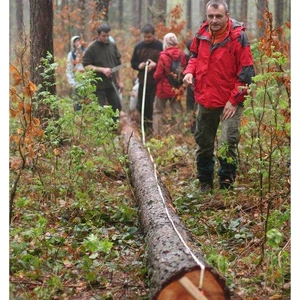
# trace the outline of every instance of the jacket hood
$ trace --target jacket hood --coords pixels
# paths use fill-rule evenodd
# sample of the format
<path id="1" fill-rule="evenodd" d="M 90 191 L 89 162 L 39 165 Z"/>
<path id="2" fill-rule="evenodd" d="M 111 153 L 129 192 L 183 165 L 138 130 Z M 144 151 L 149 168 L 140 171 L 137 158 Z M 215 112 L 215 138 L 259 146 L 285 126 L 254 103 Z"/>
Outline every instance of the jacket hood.
<path id="1" fill-rule="evenodd" d="M 182 51 L 176 46 L 172 47 L 170 47 L 162 51 L 165 54 L 169 56 L 170 54 L 174 59 L 178 59 L 182 54 Z"/>
<path id="2" fill-rule="evenodd" d="M 72 37 L 70 42 L 72 43 L 70 45 L 72 50 L 74 47 L 74 41 L 77 39 L 81 39 L 80 36 L 74 36 Z"/>

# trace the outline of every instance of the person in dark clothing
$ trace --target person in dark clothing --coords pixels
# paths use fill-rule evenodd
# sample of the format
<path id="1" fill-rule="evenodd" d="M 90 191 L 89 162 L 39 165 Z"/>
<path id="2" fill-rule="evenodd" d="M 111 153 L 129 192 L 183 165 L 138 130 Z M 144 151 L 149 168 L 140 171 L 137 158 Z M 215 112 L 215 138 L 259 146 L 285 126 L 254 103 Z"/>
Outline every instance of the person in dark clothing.
<path id="1" fill-rule="evenodd" d="M 124 84 L 121 75 L 121 71 L 119 68 L 117 71 L 113 72 L 112 68 L 121 65 L 121 55 L 115 43 L 110 41 L 109 33 L 111 29 L 109 25 L 104 23 L 97 28 L 98 38 L 89 45 L 83 57 L 83 65 L 86 69 L 90 69 L 96 72 L 97 77 L 103 79 L 97 81 L 97 85 L 96 94 L 98 99 L 99 105 L 104 106 L 107 100 L 109 105 L 111 105 L 114 111 L 118 110 L 121 111 L 122 107 L 119 93 L 123 90 Z"/>
<path id="2" fill-rule="evenodd" d="M 191 113 L 192 116 L 191 133 L 194 133 L 195 131 L 195 126 L 196 122 L 195 121 L 196 105 L 194 97 L 194 86 L 192 85 L 188 85 L 186 89 L 186 107 L 187 113 Z M 186 42 L 186 47 L 188 51 L 188 53 L 186 56 L 187 61 L 189 61 L 191 53 L 190 51 L 190 47 L 192 43 L 192 39 L 191 39 Z"/>
<path id="3" fill-rule="evenodd" d="M 220 165 L 218 172 L 220 189 L 232 189 L 236 178 L 237 164 L 237 149 L 240 136 L 240 126 L 243 109 L 243 102 L 247 93 L 247 87 L 252 81 L 254 74 L 253 59 L 244 24 L 229 18 L 228 5 L 224 0 L 210 0 L 206 6 L 207 21 L 198 29 L 190 48 L 191 57 L 185 70 L 184 83 L 188 85 L 194 84 L 194 99 L 198 103 L 196 125 L 194 137 L 198 147 L 196 154 L 197 171 L 200 184 L 200 192 L 207 193 L 213 189 L 214 169 L 214 146 L 216 134 L 220 121 L 222 125 L 217 154 Z"/>
<path id="4" fill-rule="evenodd" d="M 194 111 L 195 106 L 195 102 L 193 90 L 193 86 L 191 85 L 190 84 L 187 88 L 186 106 L 186 108 L 187 112 L 191 112 Z M 188 62 L 191 54 L 190 51 L 190 47 L 192 43 L 192 39 L 191 39 L 186 42 L 186 47 L 188 51 L 188 54 L 187 52 L 186 57 L 186 58 Z"/>
<path id="5" fill-rule="evenodd" d="M 144 40 L 140 42 L 135 46 L 131 60 L 131 66 L 133 69 L 138 71 L 139 86 L 138 93 L 138 103 L 137 107 L 139 112 L 142 113 L 142 107 L 143 91 L 146 87 L 145 95 L 144 112 L 144 124 L 145 130 L 152 132 L 153 104 L 155 96 L 157 83 L 153 76 L 155 71 L 157 62 L 158 62 L 159 54 L 163 49 L 162 42 L 157 39 L 155 35 L 155 28 L 151 24 L 147 24 L 143 26 L 141 31 L 143 35 Z M 148 69 L 146 86 L 144 86 L 145 68 L 148 61 Z"/>

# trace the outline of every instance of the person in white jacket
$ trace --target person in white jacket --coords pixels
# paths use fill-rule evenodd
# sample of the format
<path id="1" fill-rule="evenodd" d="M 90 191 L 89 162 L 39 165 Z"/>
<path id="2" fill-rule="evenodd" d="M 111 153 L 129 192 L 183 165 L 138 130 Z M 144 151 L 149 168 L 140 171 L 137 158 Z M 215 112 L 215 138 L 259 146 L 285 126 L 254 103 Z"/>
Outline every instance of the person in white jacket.
<path id="1" fill-rule="evenodd" d="M 75 94 L 75 98 L 76 98 L 74 106 L 74 110 L 76 111 L 81 109 L 81 105 L 78 102 L 78 96 L 76 92 L 76 87 L 78 83 L 76 81 L 76 75 L 75 77 L 76 72 L 84 72 L 85 70 L 84 66 L 82 64 L 82 58 L 85 52 L 85 49 L 82 43 L 80 36 L 73 36 L 71 39 L 71 50 L 68 54 L 67 59 L 66 76 L 69 84 L 70 85 L 72 94 Z"/>

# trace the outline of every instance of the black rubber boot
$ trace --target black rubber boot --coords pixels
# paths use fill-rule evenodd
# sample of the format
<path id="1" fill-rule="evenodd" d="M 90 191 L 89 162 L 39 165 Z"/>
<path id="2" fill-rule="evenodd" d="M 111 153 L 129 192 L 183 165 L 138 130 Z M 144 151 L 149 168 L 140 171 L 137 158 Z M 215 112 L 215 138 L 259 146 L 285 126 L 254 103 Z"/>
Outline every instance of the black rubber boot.
<path id="1" fill-rule="evenodd" d="M 213 183 L 211 182 L 200 182 L 200 193 L 203 193 L 204 194 L 212 192 L 213 188 Z"/>

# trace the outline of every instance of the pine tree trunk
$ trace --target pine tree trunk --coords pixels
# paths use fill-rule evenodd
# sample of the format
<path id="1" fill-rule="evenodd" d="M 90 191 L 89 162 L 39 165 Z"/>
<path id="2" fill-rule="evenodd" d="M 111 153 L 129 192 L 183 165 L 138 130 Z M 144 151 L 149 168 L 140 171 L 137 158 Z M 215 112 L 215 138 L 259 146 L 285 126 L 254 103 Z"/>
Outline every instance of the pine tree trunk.
<path id="1" fill-rule="evenodd" d="M 131 181 L 134 188 L 139 208 L 140 223 L 144 233 L 145 237 L 147 265 L 150 282 L 150 299 L 167 300 L 199 299 L 220 300 L 225 300 L 230 299 L 228 287 L 227 289 L 224 279 L 205 262 L 199 250 L 195 247 L 188 231 L 181 220 L 176 214 L 169 192 L 155 175 L 154 167 L 149 154 L 142 142 L 135 124 L 128 119 L 127 116 L 122 116 L 121 121 L 122 132 L 124 143 L 124 148 L 128 155 Z M 201 291 L 198 289 L 200 277 L 200 264 L 205 266 L 203 283 Z M 186 244 L 182 242 L 181 237 Z M 173 226 L 171 220 L 176 227 Z"/>

